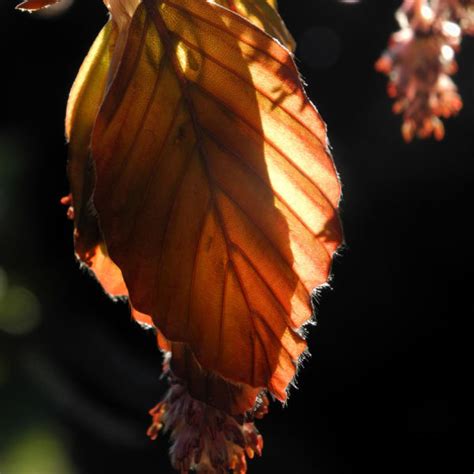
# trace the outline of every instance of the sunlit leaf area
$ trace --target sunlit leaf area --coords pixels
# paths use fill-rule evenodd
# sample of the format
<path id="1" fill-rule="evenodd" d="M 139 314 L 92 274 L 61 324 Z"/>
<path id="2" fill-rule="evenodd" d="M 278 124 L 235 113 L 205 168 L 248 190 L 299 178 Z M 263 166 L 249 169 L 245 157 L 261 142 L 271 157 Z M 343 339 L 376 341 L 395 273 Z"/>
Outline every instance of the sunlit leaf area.
<path id="1" fill-rule="evenodd" d="M 282 357 L 246 373 L 239 369 L 252 357 L 236 330 L 227 329 L 224 350 L 213 342 L 214 327 L 207 312 L 179 342 L 160 334 L 160 342 L 207 375 L 206 383 L 193 388 L 199 396 L 215 385 L 253 398 L 261 387 L 269 389 L 269 415 L 255 423 L 264 440 L 263 457 L 248 452 L 248 473 L 383 474 L 457 473 L 456 461 L 464 454 L 457 436 L 466 413 L 458 401 L 461 383 L 457 373 L 464 358 L 461 338 L 473 309 L 471 299 L 474 256 L 470 226 L 474 184 L 474 38 L 468 37 L 444 50 L 450 81 L 439 88 L 452 92 L 449 111 L 433 106 L 420 115 L 405 100 L 412 92 L 401 72 L 418 71 L 430 65 L 409 62 L 399 48 L 408 42 L 403 35 L 389 38 L 406 23 L 417 23 L 409 9 L 395 19 L 400 0 L 278 0 L 282 24 L 273 0 L 263 2 L 219 0 L 220 4 L 254 21 L 254 36 L 240 34 L 251 45 L 253 74 L 281 79 L 282 88 L 256 85 L 245 75 L 247 62 L 233 61 L 244 74 L 234 83 L 222 72 L 211 89 L 215 99 L 204 102 L 198 118 L 183 107 L 177 118 L 190 116 L 195 124 L 223 126 L 232 114 L 221 105 L 227 102 L 252 120 L 252 105 L 268 114 L 273 141 L 298 148 L 303 132 L 295 127 L 291 137 L 284 121 L 272 122 L 276 110 L 288 99 L 295 122 L 318 129 L 319 146 L 308 146 L 319 160 L 328 160 L 322 123 L 313 109 L 297 108 L 296 98 L 308 107 L 313 101 L 327 126 L 329 145 L 343 190 L 339 209 L 345 240 L 334 259 L 328 285 L 313 299 L 317 323 L 305 326 L 309 354 L 297 369 L 290 361 L 306 349 L 301 334 L 292 333 L 289 310 L 275 352 L 287 350 L 290 364 Z M 146 226 L 154 220 L 153 208 L 127 188 L 152 172 L 153 162 L 141 178 L 132 167 L 127 181 L 115 180 L 114 159 L 136 156 L 150 143 L 133 138 L 119 122 L 127 115 L 143 111 L 140 93 L 148 94 L 154 67 L 138 69 L 110 88 L 112 98 L 99 110 L 95 134 L 81 142 L 80 153 L 94 148 L 94 198 L 111 253 L 123 270 L 130 294 L 155 316 L 131 312 L 124 298 L 108 298 L 109 287 L 75 258 L 73 232 L 78 220 L 68 211 L 70 186 L 66 162 L 79 142 L 66 143 L 64 125 L 69 91 L 90 46 L 110 17 L 102 0 L 27 1 L 32 8 L 55 4 L 31 14 L 15 10 L 15 0 L 0 1 L 0 47 L 2 58 L 0 93 L 0 474 L 174 474 L 169 458 L 170 437 L 162 431 L 157 412 L 149 439 L 150 409 L 164 398 L 169 388 L 153 328 L 144 330 L 134 319 L 159 327 L 154 295 L 133 278 L 143 265 L 172 258 L 148 254 Z M 230 151 L 194 160 L 215 166 L 218 184 L 246 197 L 248 210 L 273 209 L 278 197 L 265 198 L 258 185 L 238 182 L 245 173 L 230 176 L 221 170 L 233 166 Z M 97 110 L 109 73 L 111 49 L 102 51 L 103 67 L 87 84 Z M 168 79 L 170 105 L 196 103 L 204 97 L 177 87 L 189 78 Z M 177 62 L 192 67 L 197 58 L 188 52 L 205 44 L 207 39 L 181 29 L 189 44 L 176 53 Z M 133 24 L 126 51 L 140 50 L 141 26 L 154 11 L 150 0 Z M 189 300 L 204 307 L 215 298 L 213 278 L 204 278 Z M 341 234 L 334 220 L 320 231 L 330 252 L 336 251 Z M 184 143 L 178 159 L 198 155 L 185 127 L 175 126 L 177 135 Z M 305 97 L 297 74 L 290 80 L 274 67 L 279 59 L 294 72 L 289 47 L 309 98 Z M 251 148 L 240 129 L 227 129 L 225 138 L 244 152 Z M 151 59 L 157 44 L 166 52 L 166 31 L 143 42 Z M 281 185 L 289 201 L 312 190 L 309 178 L 290 191 Z M 170 311 L 162 326 L 168 334 L 176 335 L 180 311 Z M 153 125 L 155 135 L 166 131 L 157 106 L 154 121 L 141 120 L 145 133 Z M 173 281 L 166 296 L 179 306 L 188 292 Z M 267 160 L 261 174 L 284 179 L 289 176 Z M 182 271 L 163 273 L 188 280 L 196 277 L 184 262 Z M 337 204 L 338 183 L 334 169 L 327 186 Z M 274 103 L 251 101 L 254 86 Z M 250 289 L 252 304 L 265 306 L 256 286 Z M 216 33 L 215 46 L 202 46 L 216 61 L 220 38 Z M 274 56 L 257 56 L 258 48 L 267 41 Z M 121 63 L 124 72 L 133 70 L 134 58 L 126 56 Z M 301 208 L 299 218 L 312 224 L 309 205 Z M 166 78 L 174 73 L 172 61 L 163 61 Z M 186 412 L 174 425 L 188 423 L 195 413 Z M 285 388 L 296 371 L 297 375 L 284 405 Z M 233 68 L 229 54 L 217 58 L 228 69 Z M 324 283 L 331 262 L 328 258 L 318 281 Z M 132 229 L 138 229 L 135 239 L 120 247 Z M 225 17 L 237 33 L 242 21 Z M 138 212 L 116 216 L 115 210 L 133 208 Z M 175 236 L 187 253 L 185 232 Z M 265 214 L 266 230 L 278 212 Z M 281 246 L 297 254 L 294 240 Z M 426 76 L 417 76 L 417 88 L 424 88 Z M 225 94 L 242 89 L 239 101 Z M 312 269 L 307 252 L 301 267 Z M 156 86 L 157 95 L 167 97 L 165 88 Z M 123 93 L 125 105 L 112 102 Z M 209 147 L 215 151 L 220 137 L 216 137 Z M 200 188 L 190 202 L 206 194 Z M 165 19 L 172 25 L 177 11 Z M 191 211 L 185 221 L 197 220 Z M 76 98 L 76 112 L 84 105 Z M 106 244 L 93 242 L 102 252 Z M 211 108 L 220 109 L 209 120 Z M 120 193 L 119 205 L 111 201 Z M 313 176 L 306 168 L 300 174 Z"/>

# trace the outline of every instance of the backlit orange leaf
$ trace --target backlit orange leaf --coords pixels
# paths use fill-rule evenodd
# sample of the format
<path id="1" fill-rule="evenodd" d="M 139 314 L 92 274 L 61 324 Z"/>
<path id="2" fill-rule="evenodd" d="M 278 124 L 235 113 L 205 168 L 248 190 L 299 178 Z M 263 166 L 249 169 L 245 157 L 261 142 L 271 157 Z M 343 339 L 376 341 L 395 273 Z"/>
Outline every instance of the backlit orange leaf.
<path id="1" fill-rule="evenodd" d="M 169 341 L 185 343 L 200 366 L 229 380 L 257 388 L 268 387 L 279 399 L 285 399 L 286 389 L 295 372 L 295 362 L 307 346 L 296 332 L 311 316 L 310 296 L 312 289 L 327 281 L 333 254 L 342 239 L 336 211 L 341 190 L 327 146 L 325 126 L 304 92 L 289 52 L 243 18 L 222 7 L 202 0 L 143 1 L 134 15 L 119 66 L 99 112 L 93 133 L 92 153 L 96 169 L 95 203 L 108 252 L 123 274 L 133 306 L 142 314 L 151 315 L 154 324 Z"/>

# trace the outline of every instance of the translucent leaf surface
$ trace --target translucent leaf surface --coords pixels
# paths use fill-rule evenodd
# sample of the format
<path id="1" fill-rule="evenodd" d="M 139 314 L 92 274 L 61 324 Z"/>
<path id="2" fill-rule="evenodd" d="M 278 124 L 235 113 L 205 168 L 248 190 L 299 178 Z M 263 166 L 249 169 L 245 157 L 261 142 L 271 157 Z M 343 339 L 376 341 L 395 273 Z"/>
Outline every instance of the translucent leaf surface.
<path id="1" fill-rule="evenodd" d="M 333 253 L 342 239 L 336 210 L 341 190 L 327 147 L 325 126 L 304 92 L 289 51 L 231 11 L 201 0 L 144 1 L 134 15 L 120 65 L 99 112 L 93 134 L 92 151 L 97 173 L 94 201 L 109 253 L 122 272 L 134 307 L 151 318 L 168 340 L 186 343 L 201 366 L 229 380 L 255 387 L 267 387 L 281 400 L 295 372 L 295 361 L 307 346 L 295 331 L 311 317 L 310 294 L 313 288 L 327 282 Z"/>

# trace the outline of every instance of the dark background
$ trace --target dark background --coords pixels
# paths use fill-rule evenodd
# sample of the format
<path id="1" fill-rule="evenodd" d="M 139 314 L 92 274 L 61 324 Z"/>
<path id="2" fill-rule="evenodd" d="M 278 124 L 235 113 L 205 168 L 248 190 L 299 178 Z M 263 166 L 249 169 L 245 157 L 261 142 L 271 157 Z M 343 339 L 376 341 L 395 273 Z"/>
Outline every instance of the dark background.
<path id="1" fill-rule="evenodd" d="M 361 473 L 428 473 L 435 469 L 457 474 L 456 463 L 463 454 L 457 430 L 461 415 L 459 382 L 454 372 L 461 362 L 461 333 L 472 313 L 472 276 L 473 254 L 470 231 L 474 158 L 474 61 L 474 39 L 465 39 L 459 59 L 460 71 L 456 78 L 466 106 L 458 117 L 447 122 L 447 136 L 443 142 L 425 141 L 404 145 L 399 132 L 400 118 L 392 115 L 385 91 L 386 79 L 372 68 L 396 25 L 393 15 L 399 1 L 366 0 L 354 5 L 325 0 L 280 0 L 282 14 L 299 44 L 296 55 L 310 95 L 327 121 L 335 158 L 344 186 L 342 209 L 347 245 L 335 262 L 332 289 L 324 292 L 318 306 L 318 326 L 310 331 L 311 360 L 305 364 L 286 409 L 274 404 L 270 415 L 259 424 L 266 443 L 263 458 L 252 462 L 250 472 L 338 474 Z M 0 0 L 0 381 L 0 473 L 9 474 L 170 473 L 166 438 L 153 443 L 144 436 L 149 420 L 147 413 L 167 388 L 159 378 L 160 357 L 152 335 L 130 322 L 126 306 L 110 302 L 91 278 L 79 270 L 73 256 L 71 225 L 58 201 L 68 190 L 65 174 L 66 148 L 63 136 L 63 120 L 68 91 L 83 57 L 107 17 L 100 0 L 78 0 L 60 16 L 25 15 L 13 10 L 15 0 Z"/>

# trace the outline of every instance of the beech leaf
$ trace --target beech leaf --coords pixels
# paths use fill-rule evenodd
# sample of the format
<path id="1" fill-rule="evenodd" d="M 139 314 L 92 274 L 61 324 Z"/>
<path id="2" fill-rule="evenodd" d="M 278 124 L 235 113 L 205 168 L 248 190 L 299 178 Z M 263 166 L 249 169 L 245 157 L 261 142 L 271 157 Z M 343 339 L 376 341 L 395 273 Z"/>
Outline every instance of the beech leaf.
<path id="1" fill-rule="evenodd" d="M 143 1 L 135 12 L 119 66 L 98 113 L 92 140 L 92 153 L 96 170 L 95 204 L 108 251 L 123 274 L 133 307 L 150 317 L 168 340 L 187 343 L 201 366 L 233 382 L 268 388 L 282 401 L 286 396 L 286 389 L 295 372 L 295 362 L 307 346 L 297 331 L 311 316 L 310 291 L 327 281 L 333 254 L 342 240 L 337 210 L 340 194 L 339 182 L 327 147 L 325 125 L 305 94 L 290 52 L 239 15 L 205 0 Z"/>

